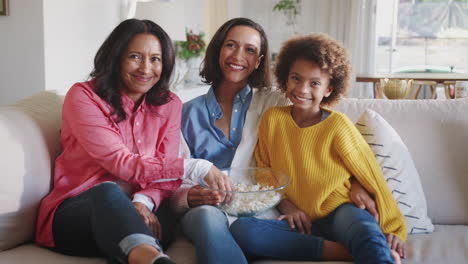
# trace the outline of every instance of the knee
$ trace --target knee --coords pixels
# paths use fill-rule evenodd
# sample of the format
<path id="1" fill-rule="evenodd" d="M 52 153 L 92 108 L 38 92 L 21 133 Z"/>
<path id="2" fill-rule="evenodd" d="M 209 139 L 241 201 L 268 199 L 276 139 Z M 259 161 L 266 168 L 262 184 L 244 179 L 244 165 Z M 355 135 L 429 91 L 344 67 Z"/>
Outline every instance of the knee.
<path id="1" fill-rule="evenodd" d="M 246 233 L 254 226 L 254 222 L 252 218 L 248 217 L 240 217 L 231 224 L 230 229 L 232 233 L 237 233 L 241 234 Z"/>
<path id="2" fill-rule="evenodd" d="M 349 204 L 345 204 L 339 208 L 336 214 L 335 222 L 338 226 L 338 232 L 350 232 L 350 234 L 361 235 L 359 236 L 373 235 L 378 234 L 382 232 L 378 223 L 374 218 L 368 211 L 360 209 L 353 205 Z"/>
<path id="3" fill-rule="evenodd" d="M 93 187 L 93 197 L 94 197 L 99 201 L 104 202 L 108 202 L 112 204 L 117 200 L 122 198 L 129 199 L 126 195 L 122 190 L 116 183 L 112 182 L 103 182 Z"/>
<path id="4" fill-rule="evenodd" d="M 235 239 L 241 248 L 250 248 L 251 246 L 256 244 L 256 241 L 259 237 L 259 232 L 255 229 L 259 226 L 256 223 L 255 218 L 245 217 L 241 217 L 232 223 L 230 227 L 230 231 L 232 235 Z"/>
<path id="5" fill-rule="evenodd" d="M 219 209 L 213 206 L 205 205 L 196 207 L 189 210 L 184 217 L 184 222 L 190 222 L 191 224 L 196 223 L 199 225 L 207 225 L 207 226 L 219 224 L 220 223 L 227 224 L 227 218 L 223 212 Z"/>
<path id="6" fill-rule="evenodd" d="M 375 221 L 370 220 L 368 221 L 353 221 L 349 227 L 348 231 L 351 240 L 356 241 L 367 241 L 369 242 L 386 241 L 385 237 L 381 229 L 379 224 Z"/>

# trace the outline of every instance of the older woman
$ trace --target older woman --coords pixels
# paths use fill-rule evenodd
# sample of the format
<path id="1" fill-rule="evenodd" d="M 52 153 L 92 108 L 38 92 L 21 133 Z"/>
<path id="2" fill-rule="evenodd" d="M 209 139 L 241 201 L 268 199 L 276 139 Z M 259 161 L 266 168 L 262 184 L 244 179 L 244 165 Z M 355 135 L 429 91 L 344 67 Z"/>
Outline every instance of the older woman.
<path id="1" fill-rule="evenodd" d="M 170 240 L 171 221 L 167 221 L 169 211 L 162 201 L 179 187 L 184 174 L 184 166 L 196 167 L 192 161 L 186 161 L 178 157 L 180 138 L 180 121 L 182 105 L 178 97 L 169 91 L 168 83 L 174 64 L 174 52 L 172 41 L 163 29 L 151 21 L 130 19 L 118 25 L 100 47 L 95 57 L 91 80 L 73 85 L 65 97 L 63 108 L 63 123 L 61 133 L 62 154 L 56 159 L 52 190 L 42 201 L 38 215 L 36 239 L 37 243 L 65 254 L 83 256 L 106 256 L 110 262 L 127 263 L 173 263 L 162 251 Z M 204 178 L 210 183 L 218 171 L 207 162 L 202 162 L 197 171 L 199 175 L 209 174 Z"/>
<path id="2" fill-rule="evenodd" d="M 201 74 L 204 79 L 211 87 L 207 93 L 184 104 L 181 129 L 186 143 L 184 150 L 187 156 L 209 160 L 219 168 L 224 169 L 231 167 L 247 167 L 256 165 L 253 155 L 257 139 L 258 123 L 263 112 L 273 106 L 288 104 L 286 97 L 280 92 L 270 90 L 270 56 L 267 37 L 262 27 L 252 20 L 245 18 L 235 18 L 224 23 L 214 35 L 208 46 Z M 184 233 L 195 245 L 198 263 L 208 264 L 212 263 L 237 264 L 248 262 L 229 231 L 229 218 L 215 206 L 222 201 L 223 197 L 211 190 L 202 187 L 195 182 L 186 180 L 173 196 L 172 201 L 176 211 L 183 213 L 182 224 Z M 354 181 L 351 199 L 362 208 L 367 206 L 376 216 L 374 202 L 358 183 Z M 260 217 L 275 218 L 280 215 L 275 211 L 271 211 Z"/>

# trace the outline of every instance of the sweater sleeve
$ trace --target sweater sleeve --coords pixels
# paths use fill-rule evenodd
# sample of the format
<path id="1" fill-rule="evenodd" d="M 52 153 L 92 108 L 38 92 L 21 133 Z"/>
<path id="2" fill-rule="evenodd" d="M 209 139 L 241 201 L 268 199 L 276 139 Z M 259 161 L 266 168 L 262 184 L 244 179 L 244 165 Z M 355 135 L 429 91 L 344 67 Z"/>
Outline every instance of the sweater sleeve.
<path id="1" fill-rule="evenodd" d="M 345 165 L 348 169 L 364 187 L 368 191 L 374 196 L 376 201 L 379 212 L 379 222 L 383 232 L 387 234 L 391 233 L 396 235 L 404 241 L 407 239 L 407 230 L 404 218 L 386 183 L 380 167 L 372 151 L 358 131 L 350 121 L 340 129 L 342 142 L 339 145 L 344 149 L 338 150 L 338 153 L 345 153 L 341 157 Z"/>

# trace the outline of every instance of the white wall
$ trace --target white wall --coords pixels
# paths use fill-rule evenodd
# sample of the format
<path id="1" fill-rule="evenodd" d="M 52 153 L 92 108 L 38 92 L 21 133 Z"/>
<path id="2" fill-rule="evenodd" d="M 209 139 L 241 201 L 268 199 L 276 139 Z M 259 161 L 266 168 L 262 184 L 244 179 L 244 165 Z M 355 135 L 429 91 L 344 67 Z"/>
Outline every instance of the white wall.
<path id="1" fill-rule="evenodd" d="M 93 67 L 93 63 L 94 57 L 99 47 L 112 30 L 120 21 L 120 0 L 44 0 L 44 18 L 45 90 L 56 90 L 64 94 L 74 83 L 86 80 Z"/>
<path id="2" fill-rule="evenodd" d="M 64 94 L 73 83 L 85 80 L 93 68 L 93 58 L 98 48 L 111 31 L 120 21 L 120 0 L 10 0 L 10 16 L 0 16 L 0 49 L 3 53 L 0 58 L 0 105 L 6 105 L 26 96 L 45 90 L 56 90 Z"/>
<path id="3" fill-rule="evenodd" d="M 10 16 L 0 16 L 0 49 L 2 53 L 0 56 L 0 106 L 12 102 L 23 97 L 45 89 L 44 63 L 43 15 L 43 11 L 42 1 L 30 0 L 10 0 L 9 3 Z"/>
<path id="4" fill-rule="evenodd" d="M 185 23 L 187 28 L 192 30 L 196 33 L 203 32 L 205 31 L 204 26 L 203 11 L 204 13 L 204 0 L 183 0 L 185 7 L 184 14 L 185 12 Z M 180 1 L 182 0 L 178 0 L 176 1 Z"/>

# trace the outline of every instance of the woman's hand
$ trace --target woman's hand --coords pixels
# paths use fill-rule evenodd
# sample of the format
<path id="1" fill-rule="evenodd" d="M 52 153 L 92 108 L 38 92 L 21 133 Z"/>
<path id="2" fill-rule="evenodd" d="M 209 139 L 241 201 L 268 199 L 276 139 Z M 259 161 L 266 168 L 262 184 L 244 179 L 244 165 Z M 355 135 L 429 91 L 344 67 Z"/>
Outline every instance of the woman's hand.
<path id="1" fill-rule="evenodd" d="M 162 237 L 162 231 L 160 223 L 156 215 L 153 214 L 143 203 L 137 202 L 133 202 L 133 204 L 135 208 L 144 221 L 148 226 L 156 238 L 161 241 Z"/>
<path id="2" fill-rule="evenodd" d="M 364 187 L 353 177 L 352 179 L 351 177 L 351 185 L 350 198 L 353 203 L 358 207 L 361 209 L 365 209 L 366 210 L 375 218 L 378 223 L 379 219 L 379 214 L 374 200 Z"/>
<path id="3" fill-rule="evenodd" d="M 282 214 L 277 218 L 280 220 L 286 219 L 292 229 L 295 229 L 302 234 L 310 234 L 311 232 L 312 221 L 310 217 L 304 212 L 296 207 L 292 202 L 287 199 L 283 199 L 278 206 L 278 208 Z"/>
<path id="4" fill-rule="evenodd" d="M 220 194 L 216 191 L 208 189 L 198 185 L 197 185 L 190 188 L 187 195 L 187 201 L 190 208 L 203 205 L 218 205 L 222 200 L 222 198 Z"/>
<path id="5" fill-rule="evenodd" d="M 205 176 L 204 179 L 207 184 L 211 187 L 215 189 L 226 191 L 230 191 L 232 190 L 232 186 L 230 178 L 225 174 L 219 170 L 216 166 L 213 165 L 210 170 Z"/>
<path id="6" fill-rule="evenodd" d="M 215 192 L 220 196 L 221 200 L 219 202 L 229 203 L 232 199 L 232 193 L 229 192 L 233 190 L 233 189 L 231 181 L 229 177 L 218 169 L 217 167 L 213 165 L 210 170 L 204 178 L 205 181 L 211 188 L 216 189 L 222 191 L 220 192 Z"/>
<path id="7" fill-rule="evenodd" d="M 397 236 L 393 234 L 386 234 L 386 236 L 387 242 L 391 250 L 393 250 L 397 252 L 401 258 L 406 258 L 406 245 L 404 241 L 403 241 Z"/>

